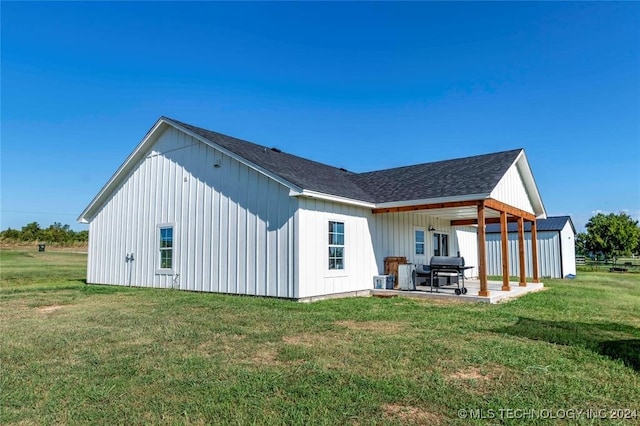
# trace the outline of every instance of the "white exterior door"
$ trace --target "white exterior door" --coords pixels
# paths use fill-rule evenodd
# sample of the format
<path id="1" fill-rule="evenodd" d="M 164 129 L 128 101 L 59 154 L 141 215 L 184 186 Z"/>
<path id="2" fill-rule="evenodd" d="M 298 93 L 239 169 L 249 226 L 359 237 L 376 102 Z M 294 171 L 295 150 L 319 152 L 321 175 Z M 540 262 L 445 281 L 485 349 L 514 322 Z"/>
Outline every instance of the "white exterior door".
<path id="1" fill-rule="evenodd" d="M 426 233 L 425 228 L 421 227 L 414 227 L 414 236 L 413 243 L 414 241 L 413 252 L 413 257 L 412 261 L 416 264 L 427 264 L 426 253 Z"/>

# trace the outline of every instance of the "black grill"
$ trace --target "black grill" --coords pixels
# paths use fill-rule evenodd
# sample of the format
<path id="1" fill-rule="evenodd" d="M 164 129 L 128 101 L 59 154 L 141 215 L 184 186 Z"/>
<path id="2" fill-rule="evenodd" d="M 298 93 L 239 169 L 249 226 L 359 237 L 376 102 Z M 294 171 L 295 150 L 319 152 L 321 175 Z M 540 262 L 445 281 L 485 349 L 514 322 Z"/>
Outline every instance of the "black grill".
<path id="1" fill-rule="evenodd" d="M 464 257 L 435 256 L 433 256 L 430 261 L 430 269 L 453 269 L 458 270 L 465 267 Z"/>
<path id="2" fill-rule="evenodd" d="M 465 266 L 464 257 L 433 256 L 430 261 L 430 265 L 423 265 L 416 268 L 417 275 L 420 277 L 425 277 L 429 279 L 430 291 L 433 292 L 433 288 L 436 287 L 436 292 L 445 285 L 455 284 L 454 292 L 458 295 L 467 293 L 464 283 L 464 271 L 473 267 Z"/>

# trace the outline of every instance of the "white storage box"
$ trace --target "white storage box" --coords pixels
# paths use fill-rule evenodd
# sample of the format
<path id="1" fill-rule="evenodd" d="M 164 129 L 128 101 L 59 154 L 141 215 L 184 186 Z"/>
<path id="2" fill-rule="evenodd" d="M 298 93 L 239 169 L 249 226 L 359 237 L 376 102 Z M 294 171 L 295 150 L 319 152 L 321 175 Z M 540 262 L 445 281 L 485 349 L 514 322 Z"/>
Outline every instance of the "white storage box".
<path id="1" fill-rule="evenodd" d="M 373 277 L 374 287 L 374 289 L 390 289 L 390 290 L 394 288 L 394 278 L 396 278 L 392 275 L 379 275 Z"/>

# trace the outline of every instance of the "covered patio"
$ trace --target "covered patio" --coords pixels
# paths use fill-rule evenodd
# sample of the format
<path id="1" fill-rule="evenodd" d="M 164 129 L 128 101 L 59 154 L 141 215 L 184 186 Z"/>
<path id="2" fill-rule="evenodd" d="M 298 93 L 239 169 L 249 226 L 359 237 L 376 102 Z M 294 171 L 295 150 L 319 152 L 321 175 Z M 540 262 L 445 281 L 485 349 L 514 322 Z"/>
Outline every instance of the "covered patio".
<path id="1" fill-rule="evenodd" d="M 377 208 L 372 210 L 374 215 L 381 215 L 391 213 L 411 212 L 436 217 L 440 220 L 448 221 L 451 227 L 462 226 L 477 226 L 477 243 L 478 267 L 477 288 L 470 279 L 465 281 L 469 282 L 467 295 L 453 297 L 472 297 L 485 298 L 489 301 L 493 300 L 492 292 L 496 293 L 496 297 L 503 298 L 511 292 L 515 295 L 523 292 L 515 289 L 528 288 L 525 264 L 528 255 L 531 259 L 533 284 L 529 287 L 534 288 L 543 287 L 539 280 L 538 253 L 536 233 L 536 215 L 524 210 L 493 198 L 485 198 L 438 202 L 421 204 L 395 203 L 386 207 Z M 494 283 L 490 284 L 487 278 L 487 268 L 485 224 L 499 223 L 501 231 L 502 265 L 502 279 L 499 286 Z M 507 222 L 518 222 L 518 243 L 519 281 L 515 283 L 510 282 Z M 527 252 L 524 237 L 524 221 L 531 222 L 532 244 L 531 253 Z M 415 290 L 424 293 L 423 289 Z"/>

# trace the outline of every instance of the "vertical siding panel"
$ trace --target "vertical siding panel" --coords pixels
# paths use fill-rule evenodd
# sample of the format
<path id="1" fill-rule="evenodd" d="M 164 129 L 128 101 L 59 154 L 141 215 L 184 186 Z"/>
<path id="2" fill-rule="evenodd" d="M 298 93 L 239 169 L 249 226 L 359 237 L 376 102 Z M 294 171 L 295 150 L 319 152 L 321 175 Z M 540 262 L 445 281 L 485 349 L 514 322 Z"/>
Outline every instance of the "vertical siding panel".
<path id="1" fill-rule="evenodd" d="M 276 187 L 277 183 L 269 179 L 267 193 L 269 194 L 268 199 L 268 208 L 267 212 L 269 220 L 267 222 L 267 262 L 268 274 L 266 294 L 272 296 L 278 295 L 276 286 L 277 278 L 277 259 L 276 259 L 278 251 L 277 244 L 277 229 L 278 225 L 277 221 L 278 207 L 277 203 L 272 202 L 273 199 L 277 199 L 274 193 L 277 189 Z"/>
<path id="2" fill-rule="evenodd" d="M 229 263 L 228 259 L 229 255 L 229 205 L 230 201 L 228 195 L 229 178 L 228 174 L 230 166 L 230 160 L 225 156 L 223 163 L 224 172 L 221 176 L 222 180 L 220 188 L 220 207 L 219 252 L 219 264 L 220 286 L 220 291 L 225 293 L 229 292 L 229 286 L 228 267 Z"/>
<path id="3" fill-rule="evenodd" d="M 277 211 L 277 222 L 278 226 L 276 239 L 277 251 L 276 256 L 277 268 L 276 295 L 279 297 L 286 297 L 288 285 L 287 281 L 288 273 L 288 264 L 287 260 L 288 254 L 288 240 L 287 229 L 289 213 L 289 203 L 279 203 L 276 205 Z M 283 199 L 285 195 L 285 188 L 278 184 L 275 189 L 276 190 L 278 199 Z"/>
<path id="4" fill-rule="evenodd" d="M 247 203 L 248 207 L 247 212 L 246 235 L 245 257 L 246 259 L 246 283 L 245 294 L 256 294 L 257 280 L 256 255 L 258 250 L 257 243 L 257 207 L 255 194 L 251 194 L 248 189 L 247 194 Z M 255 171 L 248 169 L 247 178 L 247 188 L 258 188 L 257 175 Z"/>
<path id="5" fill-rule="evenodd" d="M 194 290 L 199 291 L 203 291 L 203 271 L 204 265 L 203 252 L 202 248 L 204 244 L 204 186 L 203 177 L 205 173 L 206 153 L 204 145 L 200 144 L 195 144 L 192 149 L 196 157 L 193 162 L 194 166 L 194 177 L 193 179 L 195 186 L 194 192 L 195 198 L 193 205 L 195 207 L 192 211 L 194 225 L 193 226 L 193 233 L 190 239 L 194 240 L 194 247 L 193 252 L 189 255 L 193 258 L 194 280 Z"/>
<path id="6" fill-rule="evenodd" d="M 212 272 L 212 280 L 214 280 L 213 291 L 220 292 L 222 291 L 221 280 L 221 254 L 220 256 L 221 238 L 220 234 L 221 226 L 221 199 L 220 188 L 222 188 L 224 172 L 222 161 L 222 155 L 217 152 L 216 155 L 216 161 L 222 166 L 216 169 L 215 178 L 213 182 L 213 188 L 215 188 L 213 194 L 213 212 L 214 214 L 212 218 L 213 229 L 212 236 L 212 252 L 211 256 Z"/>
<path id="7" fill-rule="evenodd" d="M 210 188 L 209 184 L 213 167 L 213 163 L 210 150 L 203 145 L 200 148 L 201 152 L 200 157 L 203 162 L 201 173 L 201 192 L 200 196 L 202 204 L 200 221 L 201 231 L 199 246 L 199 262 L 198 267 L 201 274 L 201 282 L 200 287 L 201 291 L 210 291 L 210 268 L 208 259 L 210 258 L 210 224 L 209 217 L 211 213 L 210 206 Z"/>
<path id="8" fill-rule="evenodd" d="M 233 197 L 229 196 L 228 225 L 228 253 L 227 257 L 228 261 L 227 267 L 228 275 L 228 280 L 227 291 L 231 293 L 237 293 L 237 283 L 238 279 L 237 266 L 237 243 L 238 213 L 237 196 Z M 238 188 L 237 184 L 239 179 L 238 172 L 239 163 L 235 161 L 230 161 L 229 168 L 229 194 L 238 194 Z"/>
<path id="9" fill-rule="evenodd" d="M 158 190 L 157 180 L 158 172 L 158 156 L 155 152 L 149 161 L 150 165 L 150 170 L 148 174 L 148 194 L 147 196 L 149 201 L 147 211 L 148 223 L 150 228 L 149 233 L 150 238 L 148 243 L 150 247 L 154 245 L 156 239 L 157 231 L 156 227 L 159 222 L 157 194 Z M 155 286 L 160 286 L 160 282 L 158 281 Z"/>
<path id="10" fill-rule="evenodd" d="M 268 182 L 262 179 L 258 179 L 258 214 L 259 219 L 257 222 L 257 238 L 258 240 L 256 256 L 256 268 L 258 272 L 256 294 L 268 294 L 268 290 L 267 286 L 269 274 L 268 265 L 268 250 L 267 231 L 265 218 L 267 217 L 268 207 L 268 200 L 267 196 L 268 186 Z"/>
<path id="11" fill-rule="evenodd" d="M 247 294 L 247 283 L 248 279 L 247 272 L 247 266 L 250 259 L 246 256 L 247 250 L 248 207 L 249 189 L 248 175 L 249 169 L 245 167 L 238 167 L 238 202 L 239 204 L 237 220 L 237 239 L 236 252 L 235 256 L 237 260 L 237 294 Z"/>

